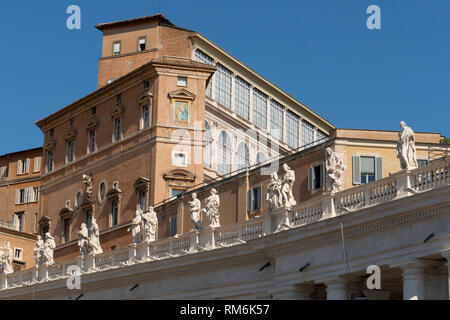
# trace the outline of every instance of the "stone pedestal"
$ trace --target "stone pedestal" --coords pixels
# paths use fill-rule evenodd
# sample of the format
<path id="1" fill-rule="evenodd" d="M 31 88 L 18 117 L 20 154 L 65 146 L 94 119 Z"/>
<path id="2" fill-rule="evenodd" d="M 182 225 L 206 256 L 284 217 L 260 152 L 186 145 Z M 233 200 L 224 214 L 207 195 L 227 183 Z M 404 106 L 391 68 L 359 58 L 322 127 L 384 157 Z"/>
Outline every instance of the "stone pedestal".
<path id="1" fill-rule="evenodd" d="M 8 287 L 7 278 L 6 273 L 5 275 L 4 273 L 0 275 L 0 289 L 3 290 L 7 289 Z"/>
<path id="2" fill-rule="evenodd" d="M 94 254 L 90 254 L 84 257 L 84 264 L 83 262 L 85 272 L 91 272 L 96 270 L 95 257 L 95 255 Z"/>
<path id="3" fill-rule="evenodd" d="M 137 244 L 135 243 L 131 243 L 129 246 L 128 264 L 130 264 L 134 263 L 134 262 L 137 257 Z"/>
<path id="4" fill-rule="evenodd" d="M 348 287 L 347 281 L 345 279 L 337 278 L 336 279 L 332 279 L 325 281 L 326 287 L 327 296 L 327 300 L 348 300 L 349 298 Z"/>
<path id="5" fill-rule="evenodd" d="M 334 201 L 333 194 L 329 193 L 328 193 L 324 195 L 322 199 L 322 219 L 324 219 L 331 218 L 336 216 Z"/>
<path id="6" fill-rule="evenodd" d="M 410 175 L 409 175 L 410 170 L 404 170 L 406 171 L 402 171 L 402 176 L 398 177 L 396 181 L 397 183 L 397 194 L 396 199 L 398 199 L 406 197 L 413 195 L 412 185 L 414 184 L 414 176 Z M 405 172 L 409 174 L 404 175 Z"/>
<path id="7" fill-rule="evenodd" d="M 32 273 L 32 281 L 35 282 L 39 281 L 40 280 L 39 277 L 39 267 L 40 266 L 36 265 L 33 270 Z"/>
<path id="8" fill-rule="evenodd" d="M 277 230 L 274 232 L 279 232 L 285 230 L 287 230 L 291 228 L 290 223 L 290 218 L 289 220 L 290 213 L 291 211 L 286 210 L 279 216 L 278 221 Z"/>
<path id="9" fill-rule="evenodd" d="M 193 230 L 187 233 L 188 237 L 189 235 L 190 241 L 190 252 L 195 252 L 198 250 L 199 240 L 199 232 L 195 230 Z"/>
<path id="10" fill-rule="evenodd" d="M 201 233 L 200 231 L 199 238 L 200 246 L 204 247 L 206 249 L 214 249 L 215 247 L 215 229 L 210 227 L 207 228 L 205 228 Z"/>

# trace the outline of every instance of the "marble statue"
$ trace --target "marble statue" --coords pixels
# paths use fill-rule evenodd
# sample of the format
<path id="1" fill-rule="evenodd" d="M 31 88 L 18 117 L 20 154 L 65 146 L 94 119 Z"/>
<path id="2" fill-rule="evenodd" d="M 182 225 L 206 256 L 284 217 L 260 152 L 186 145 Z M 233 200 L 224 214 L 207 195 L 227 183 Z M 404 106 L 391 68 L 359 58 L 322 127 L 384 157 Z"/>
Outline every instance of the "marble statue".
<path id="1" fill-rule="evenodd" d="M 283 167 L 285 174 L 282 180 L 281 190 L 282 198 L 282 205 L 288 210 L 289 210 L 294 206 L 296 205 L 296 202 L 293 196 L 293 195 L 292 191 L 295 180 L 295 172 L 289 168 L 288 164 L 284 164 Z"/>
<path id="2" fill-rule="evenodd" d="M 220 227 L 220 214 L 218 208 L 220 204 L 220 199 L 215 189 L 211 189 L 211 195 L 205 200 L 206 208 L 202 211 L 206 212 L 207 216 L 211 222 L 212 223 L 208 227 L 215 228 Z"/>
<path id="3" fill-rule="evenodd" d="M 92 248 L 91 252 L 89 253 L 95 255 L 103 253 L 103 251 L 100 244 L 99 236 L 100 234 L 98 224 L 97 225 L 96 220 L 93 216 L 92 218 L 91 229 L 91 233 L 89 239 L 89 247 Z"/>
<path id="4" fill-rule="evenodd" d="M 142 218 L 143 212 L 141 208 L 139 202 L 136 207 L 135 216 L 132 220 L 131 223 L 130 228 L 128 228 L 128 231 L 131 232 L 132 239 L 133 243 L 140 243 L 142 240 Z"/>
<path id="5" fill-rule="evenodd" d="M 41 236 L 39 235 L 38 234 L 37 239 L 35 246 L 33 250 L 34 257 L 36 265 L 36 266 L 40 266 L 43 262 L 43 261 L 44 241 L 43 241 Z"/>
<path id="6" fill-rule="evenodd" d="M 149 211 L 143 214 L 142 217 L 143 225 L 144 241 L 148 243 L 149 242 L 156 241 L 157 232 L 158 226 L 158 219 L 155 211 L 154 210 L 153 206 L 149 206 Z"/>
<path id="7" fill-rule="evenodd" d="M 5 247 L 1 249 L 0 250 L 0 262 L 4 274 L 10 274 L 14 272 L 12 265 L 13 261 L 13 252 L 11 248 L 10 249 L 10 244 L 9 240 L 4 242 Z"/>
<path id="8" fill-rule="evenodd" d="M 270 204 L 270 209 L 272 210 L 276 208 L 280 208 L 282 204 L 282 198 L 281 189 L 282 183 L 278 176 L 279 175 L 275 172 L 271 174 L 271 181 L 268 186 L 268 191 L 267 195 L 266 200 L 268 200 Z"/>
<path id="9" fill-rule="evenodd" d="M 78 245 L 80 249 L 80 252 L 81 256 L 85 256 L 89 254 L 89 238 L 87 225 L 84 222 L 83 224 L 82 222 L 80 231 L 78 233 L 79 236 Z"/>
<path id="10" fill-rule="evenodd" d="M 188 202 L 190 213 L 190 219 L 192 223 L 194 226 L 193 230 L 200 231 L 203 229 L 202 221 L 201 220 L 201 203 L 199 199 L 197 198 L 197 194 L 193 192 L 192 197 L 192 201 Z"/>
<path id="11" fill-rule="evenodd" d="M 397 156 L 399 159 L 401 168 L 404 169 L 410 170 L 418 168 L 418 163 L 416 158 L 415 135 L 412 129 L 405 124 L 404 120 L 399 123 L 403 130 L 399 134 L 399 139 L 397 145 Z"/>
<path id="12" fill-rule="evenodd" d="M 48 266 L 52 265 L 54 263 L 53 254 L 56 244 L 54 239 L 50 234 L 48 231 L 45 235 L 45 241 L 43 247 L 43 262 Z"/>
<path id="13" fill-rule="evenodd" d="M 346 169 L 346 167 L 343 162 L 343 161 L 335 151 L 330 147 L 326 149 L 326 171 L 327 183 L 326 190 L 332 193 L 341 191 L 343 187 L 343 174 Z"/>
<path id="14" fill-rule="evenodd" d="M 83 174 L 82 179 L 83 183 L 85 184 L 86 190 L 86 195 L 88 199 L 92 199 L 93 187 L 92 177 L 89 175 L 87 175 Z"/>

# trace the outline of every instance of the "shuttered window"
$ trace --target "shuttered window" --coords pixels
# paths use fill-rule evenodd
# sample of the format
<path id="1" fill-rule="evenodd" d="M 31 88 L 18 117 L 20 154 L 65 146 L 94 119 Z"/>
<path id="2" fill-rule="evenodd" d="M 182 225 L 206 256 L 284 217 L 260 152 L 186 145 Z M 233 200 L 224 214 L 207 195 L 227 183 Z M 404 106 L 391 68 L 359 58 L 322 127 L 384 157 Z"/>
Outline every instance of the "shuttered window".
<path id="1" fill-rule="evenodd" d="M 360 184 L 365 184 L 373 181 L 378 180 L 383 178 L 383 164 L 382 157 L 360 156 L 353 156 L 352 162 L 353 166 L 353 184 L 357 185 Z"/>
<path id="2" fill-rule="evenodd" d="M 0 178 L 6 178 L 8 174 L 7 172 L 7 168 L 9 167 L 5 166 L 3 167 L 1 167 L 0 174 Z"/>
<path id="3" fill-rule="evenodd" d="M 41 157 L 39 156 L 34 158 L 34 167 L 33 172 L 38 172 L 40 171 L 41 163 Z"/>
<path id="4" fill-rule="evenodd" d="M 324 177 L 325 175 L 324 170 L 325 168 L 323 162 L 319 165 L 315 166 L 308 169 L 308 190 L 311 191 L 322 189 L 324 185 Z"/>
<path id="5" fill-rule="evenodd" d="M 256 211 L 260 209 L 261 209 L 261 199 L 262 201 L 261 192 L 261 186 L 258 186 L 258 187 L 251 189 L 248 192 L 248 212 Z"/>

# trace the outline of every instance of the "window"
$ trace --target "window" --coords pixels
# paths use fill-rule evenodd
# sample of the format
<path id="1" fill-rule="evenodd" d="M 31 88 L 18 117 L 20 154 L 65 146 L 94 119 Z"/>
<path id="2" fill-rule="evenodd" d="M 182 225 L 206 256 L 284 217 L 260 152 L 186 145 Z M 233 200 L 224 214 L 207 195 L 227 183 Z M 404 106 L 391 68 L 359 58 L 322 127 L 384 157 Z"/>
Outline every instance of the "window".
<path id="1" fill-rule="evenodd" d="M 106 191 L 107 187 L 106 188 L 106 183 L 107 182 L 103 181 L 100 183 L 99 190 L 99 202 L 102 203 L 105 199 L 106 195 Z"/>
<path id="2" fill-rule="evenodd" d="M 198 48 L 195 52 L 195 60 L 199 62 L 211 65 L 214 65 L 214 60 L 206 54 L 200 50 Z M 210 81 L 206 89 L 206 94 L 208 97 L 212 97 L 212 81 Z"/>
<path id="3" fill-rule="evenodd" d="M 113 189 L 118 189 L 119 187 L 119 183 L 120 182 L 116 181 L 114 182 L 113 183 Z"/>
<path id="4" fill-rule="evenodd" d="M 81 191 L 78 191 L 76 195 L 75 202 L 75 208 L 78 208 L 82 205 L 83 201 L 83 195 Z"/>
<path id="5" fill-rule="evenodd" d="M 308 169 L 308 190 L 311 191 L 317 190 L 322 188 L 324 184 L 324 164 L 322 163 L 319 165 L 313 166 Z"/>
<path id="6" fill-rule="evenodd" d="M 204 158 L 204 166 L 207 168 L 211 168 L 212 162 L 211 164 L 212 158 L 212 136 L 211 129 L 207 121 L 205 121 L 205 132 L 204 137 L 205 141 Z"/>
<path id="7" fill-rule="evenodd" d="M 420 167 L 427 166 L 428 164 L 428 160 L 426 159 L 417 159 L 418 165 Z"/>
<path id="8" fill-rule="evenodd" d="M 18 160 L 17 165 L 17 175 L 20 175 L 29 173 L 30 159 L 28 158 L 25 160 Z"/>
<path id="9" fill-rule="evenodd" d="M 383 166 L 381 157 L 369 156 L 353 156 L 352 162 L 353 166 L 353 184 L 365 184 L 377 180 L 382 179 L 382 172 Z"/>
<path id="10" fill-rule="evenodd" d="M 236 113 L 245 119 L 249 121 L 250 99 L 250 84 L 244 80 L 237 76 L 235 78 L 235 104 L 234 108 Z"/>
<path id="11" fill-rule="evenodd" d="M 299 117 L 295 114 L 292 112 L 288 110 L 286 113 L 286 140 L 287 144 L 291 146 L 293 148 L 298 148 L 299 140 L 298 134 L 299 132 Z"/>
<path id="12" fill-rule="evenodd" d="M 28 189 L 17 189 L 16 191 L 15 204 L 22 204 L 27 203 L 28 193 Z"/>
<path id="13" fill-rule="evenodd" d="M 22 260 L 23 256 L 23 249 L 19 248 L 15 248 L 14 255 L 14 259 L 18 260 Z"/>
<path id="14" fill-rule="evenodd" d="M 219 174 L 224 175 L 231 172 L 232 162 L 232 146 L 231 139 L 225 131 L 221 131 L 219 135 L 218 141 L 217 170 Z"/>
<path id="15" fill-rule="evenodd" d="M 113 119 L 114 126 L 113 127 L 113 136 L 114 142 L 117 142 L 121 140 L 121 131 L 122 121 L 120 117 Z"/>
<path id="16" fill-rule="evenodd" d="M 184 153 L 175 152 L 173 155 L 173 165 L 176 166 L 181 166 L 183 167 L 187 165 L 186 156 L 186 154 Z"/>
<path id="17" fill-rule="evenodd" d="M 49 134 L 50 138 L 54 138 L 54 129 L 50 129 Z"/>
<path id="18" fill-rule="evenodd" d="M 147 192 L 145 191 L 139 191 L 139 201 L 141 208 L 143 211 L 147 211 Z"/>
<path id="19" fill-rule="evenodd" d="M 250 165 L 250 154 L 249 149 L 246 143 L 242 142 L 241 142 L 238 147 L 237 156 L 237 170 L 245 169 L 249 167 Z"/>
<path id="20" fill-rule="evenodd" d="M 305 120 L 302 120 L 302 146 L 306 146 L 312 144 L 314 141 L 314 126 Z"/>
<path id="21" fill-rule="evenodd" d="M 32 202 L 38 202 L 39 200 L 39 187 L 33 187 L 35 188 L 30 188 L 30 194 L 31 192 L 32 190 Z"/>
<path id="22" fill-rule="evenodd" d="M 121 51 L 121 42 L 119 41 L 117 41 L 113 43 L 113 55 L 120 55 Z"/>
<path id="23" fill-rule="evenodd" d="M 147 104 L 143 106 L 142 107 L 142 124 L 141 128 L 144 129 L 149 128 L 149 115 L 150 117 L 149 110 L 149 105 Z"/>
<path id="24" fill-rule="evenodd" d="M 24 212 L 17 212 L 19 213 L 15 213 L 14 216 L 13 225 L 15 230 L 18 231 L 23 232 L 24 230 Z"/>
<path id="25" fill-rule="evenodd" d="M 146 37 L 139 37 L 138 42 L 138 51 L 145 51 L 146 49 Z"/>
<path id="26" fill-rule="evenodd" d="M 258 152 L 256 158 L 256 164 L 262 164 L 267 161 L 266 155 L 262 152 Z"/>
<path id="27" fill-rule="evenodd" d="M 38 156 L 34 158 L 34 168 L 33 172 L 36 173 L 36 172 L 40 172 L 41 162 L 41 158 L 42 157 Z"/>
<path id="28" fill-rule="evenodd" d="M 74 120 L 72 119 L 70 119 L 69 122 L 70 127 L 73 127 L 74 125 Z"/>
<path id="29" fill-rule="evenodd" d="M 183 77 L 179 76 L 178 78 L 177 85 L 180 86 L 186 87 L 187 85 L 187 77 Z"/>
<path id="30" fill-rule="evenodd" d="M 176 197 L 184 192 L 184 190 L 176 189 L 172 189 L 172 198 Z"/>
<path id="31" fill-rule="evenodd" d="M 89 237 L 91 234 L 91 230 L 90 232 L 92 225 L 92 210 L 90 209 L 86 211 L 86 223 L 89 233 Z"/>
<path id="32" fill-rule="evenodd" d="M 0 177 L 1 178 L 6 178 L 8 175 L 8 169 L 7 171 L 8 167 L 6 166 L 2 167 L 1 166 Z"/>
<path id="33" fill-rule="evenodd" d="M 92 107 L 91 110 L 91 116 L 96 116 L 97 112 L 97 108 L 96 107 Z"/>
<path id="34" fill-rule="evenodd" d="M 96 130 L 94 129 L 89 131 L 88 144 L 88 153 L 92 153 L 96 151 Z"/>
<path id="35" fill-rule="evenodd" d="M 118 94 L 116 97 L 116 104 L 121 104 L 122 102 L 122 94 Z"/>
<path id="36" fill-rule="evenodd" d="M 267 96 L 256 88 L 254 88 L 253 91 L 253 123 L 257 126 L 263 129 L 266 129 L 267 125 Z"/>
<path id="37" fill-rule="evenodd" d="M 67 142 L 66 159 L 66 163 L 72 163 L 74 160 L 74 140 Z"/>
<path id="38" fill-rule="evenodd" d="M 283 115 L 283 111 L 284 107 L 280 104 L 274 100 L 271 100 L 271 107 L 270 118 L 271 116 L 270 123 L 270 131 L 271 135 L 279 140 L 283 140 L 283 126 L 284 122 Z"/>
<path id="39" fill-rule="evenodd" d="M 219 63 L 217 63 L 217 70 L 214 75 L 215 83 L 215 100 L 219 103 L 228 108 L 231 108 L 231 90 L 232 72 L 223 66 Z"/>
<path id="40" fill-rule="evenodd" d="M 150 87 L 150 82 L 151 81 L 147 80 L 145 81 L 144 82 L 144 89 L 149 89 Z"/>
<path id="41" fill-rule="evenodd" d="M 111 202 L 111 226 L 116 226 L 118 223 L 118 202 L 119 201 L 115 200 Z"/>
<path id="42" fill-rule="evenodd" d="M 68 218 L 63 220 L 63 243 L 66 243 L 70 241 L 70 221 L 72 221 Z"/>
<path id="43" fill-rule="evenodd" d="M 248 212 L 252 212 L 261 209 L 261 186 L 254 188 L 249 190 L 248 193 Z"/>
<path id="44" fill-rule="evenodd" d="M 170 236 L 175 236 L 177 233 L 177 218 L 178 217 L 174 216 L 170 218 Z"/>
<path id="45" fill-rule="evenodd" d="M 53 160 L 54 162 L 53 155 L 53 151 L 49 151 L 47 152 L 46 163 L 46 168 L 47 172 L 49 172 L 53 171 Z"/>
<path id="46" fill-rule="evenodd" d="M 327 136 L 323 131 L 319 130 L 317 130 L 316 133 L 316 141 L 320 142 L 318 143 L 323 143 L 327 137 Z"/>

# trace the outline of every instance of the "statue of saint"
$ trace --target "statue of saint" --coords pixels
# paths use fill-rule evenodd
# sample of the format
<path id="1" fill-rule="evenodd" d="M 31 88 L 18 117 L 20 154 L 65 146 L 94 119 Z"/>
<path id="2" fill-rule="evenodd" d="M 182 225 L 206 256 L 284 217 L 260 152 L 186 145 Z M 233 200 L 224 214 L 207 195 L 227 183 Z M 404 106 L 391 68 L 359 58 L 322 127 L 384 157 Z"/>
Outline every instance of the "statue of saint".
<path id="1" fill-rule="evenodd" d="M 131 234 L 133 243 L 140 243 L 142 240 L 142 218 L 143 212 L 141 208 L 139 203 L 137 203 L 135 214 L 135 217 L 132 219 L 131 224 L 129 229 L 128 227 L 128 231 L 131 231 Z"/>
<path id="2" fill-rule="evenodd" d="M 148 212 L 143 214 L 142 217 L 143 223 L 144 237 L 144 241 L 148 243 L 149 242 L 156 241 L 157 232 L 158 226 L 158 219 L 155 211 L 154 210 L 153 206 L 150 206 Z"/>
<path id="3" fill-rule="evenodd" d="M 201 220 L 201 203 L 199 199 L 197 198 L 197 194 L 193 192 L 192 197 L 192 201 L 188 202 L 190 213 L 190 219 L 194 226 L 193 230 L 200 231 L 204 228 L 203 227 Z"/>
<path id="4" fill-rule="evenodd" d="M 215 189 L 211 189 L 211 195 L 205 200 L 206 204 L 206 208 L 202 211 L 206 212 L 207 216 L 211 222 L 210 226 L 208 227 L 215 228 L 220 227 L 220 214 L 218 208 L 220 204 L 220 199 Z"/>
<path id="5" fill-rule="evenodd" d="M 37 239 L 35 246 L 33 250 L 36 266 L 40 266 L 43 262 L 43 261 L 44 241 L 43 241 L 41 236 L 39 235 L 38 234 Z"/>
<path id="6" fill-rule="evenodd" d="M 332 148 L 326 148 L 326 163 L 327 185 L 327 191 L 332 193 L 341 191 L 343 187 L 343 182 L 342 180 L 344 171 L 346 170 L 346 166 L 344 164 L 342 160 L 336 152 L 334 152 Z"/>
<path id="7" fill-rule="evenodd" d="M 5 241 L 4 243 L 5 247 L 3 249 L 4 251 L 1 258 L 3 258 L 1 260 L 3 268 L 3 273 L 8 274 L 10 274 L 14 272 L 12 265 L 13 261 L 13 252 L 11 248 L 10 247 L 10 243 L 9 241 Z"/>
<path id="8" fill-rule="evenodd" d="M 285 207 L 288 211 L 289 210 L 294 206 L 296 205 L 296 202 L 293 196 L 293 195 L 292 191 L 295 180 L 295 172 L 289 168 L 289 166 L 285 163 L 283 167 L 285 174 L 282 181 L 281 191 L 282 195 L 282 203 Z"/>
<path id="9" fill-rule="evenodd" d="M 279 175 L 275 172 L 271 174 L 271 181 L 268 186 L 268 191 L 267 195 L 266 200 L 268 200 L 270 204 L 270 209 L 272 210 L 275 208 L 280 208 L 282 204 L 282 198 L 281 189 L 282 183 L 278 176 Z"/>
<path id="10" fill-rule="evenodd" d="M 91 175 L 87 175 L 83 174 L 82 179 L 83 183 L 85 184 L 86 190 L 85 194 L 86 194 L 87 199 L 91 199 L 92 198 L 93 188 L 93 184 Z"/>
<path id="11" fill-rule="evenodd" d="M 95 218 L 93 217 L 92 217 L 91 236 L 90 234 L 89 241 L 89 245 L 92 249 L 91 254 L 95 255 L 103 253 L 103 251 L 100 244 L 99 235 L 99 228 Z"/>
<path id="12" fill-rule="evenodd" d="M 397 156 L 399 159 L 401 168 L 404 169 L 410 170 L 418 168 L 418 165 L 416 157 L 415 135 L 412 129 L 406 125 L 404 121 L 400 121 L 400 125 L 403 129 L 401 133 L 399 133 L 399 139 L 397 145 Z"/>
<path id="13" fill-rule="evenodd" d="M 45 262 L 48 267 L 54 263 L 53 257 L 53 253 L 56 246 L 56 244 L 53 237 L 51 236 L 49 232 L 48 231 L 45 235 L 45 239 L 43 251 L 44 264 Z"/>
<path id="14" fill-rule="evenodd" d="M 85 256 L 89 254 L 89 238 L 87 225 L 84 222 L 83 224 L 82 222 L 80 231 L 78 233 L 79 236 L 78 245 L 80 249 L 80 252 L 81 256 Z"/>

